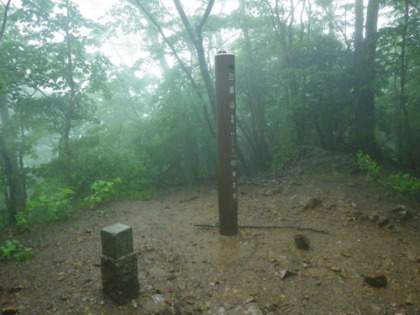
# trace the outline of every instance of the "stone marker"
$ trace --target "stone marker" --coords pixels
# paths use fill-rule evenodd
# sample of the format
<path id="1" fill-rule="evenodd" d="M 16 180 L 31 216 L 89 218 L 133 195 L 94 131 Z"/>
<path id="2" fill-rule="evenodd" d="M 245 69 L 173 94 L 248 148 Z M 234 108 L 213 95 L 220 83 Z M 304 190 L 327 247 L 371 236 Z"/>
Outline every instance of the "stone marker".
<path id="1" fill-rule="evenodd" d="M 110 298 L 120 306 L 139 296 L 139 289 L 137 255 L 133 251 L 132 227 L 117 223 L 106 227 L 101 230 L 102 253 L 101 258 L 101 267 L 103 291 L 104 295 Z"/>

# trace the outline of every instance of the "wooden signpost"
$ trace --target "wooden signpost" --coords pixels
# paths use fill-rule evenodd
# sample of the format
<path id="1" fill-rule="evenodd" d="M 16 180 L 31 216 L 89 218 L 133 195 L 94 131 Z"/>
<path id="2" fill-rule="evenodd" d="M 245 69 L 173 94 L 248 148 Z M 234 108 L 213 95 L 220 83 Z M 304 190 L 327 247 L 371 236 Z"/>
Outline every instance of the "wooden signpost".
<path id="1" fill-rule="evenodd" d="M 221 235 L 234 235 L 238 234 L 238 190 L 237 181 L 236 130 L 236 107 L 235 74 L 235 56 L 224 52 L 219 52 L 215 57 L 216 91 L 217 110 L 218 150 L 218 196 L 219 218 L 219 231 Z"/>

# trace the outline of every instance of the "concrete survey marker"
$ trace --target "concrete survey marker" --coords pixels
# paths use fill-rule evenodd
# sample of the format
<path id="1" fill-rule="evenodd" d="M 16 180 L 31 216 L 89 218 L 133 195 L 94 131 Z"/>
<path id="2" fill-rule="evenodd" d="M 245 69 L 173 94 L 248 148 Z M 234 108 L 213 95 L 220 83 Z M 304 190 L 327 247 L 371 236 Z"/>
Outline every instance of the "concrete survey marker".
<path id="1" fill-rule="evenodd" d="M 118 304 L 122 305 L 139 296 L 138 267 L 137 256 L 133 249 L 132 227 L 117 223 L 106 227 L 101 230 L 102 253 L 101 258 L 101 267 L 103 291 L 104 295 L 110 298 Z"/>

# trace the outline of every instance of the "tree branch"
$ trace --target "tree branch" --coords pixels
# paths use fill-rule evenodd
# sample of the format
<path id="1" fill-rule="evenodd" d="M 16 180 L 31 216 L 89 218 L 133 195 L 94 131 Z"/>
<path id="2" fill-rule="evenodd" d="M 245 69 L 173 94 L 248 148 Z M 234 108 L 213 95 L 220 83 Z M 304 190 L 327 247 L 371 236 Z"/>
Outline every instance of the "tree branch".
<path id="1" fill-rule="evenodd" d="M 183 70 L 190 80 L 194 80 L 193 79 L 190 72 L 187 68 L 183 61 L 179 56 L 176 51 L 175 47 L 165 34 L 160 26 L 151 14 L 146 8 L 143 4 L 141 0 L 135 0 L 135 1 L 140 9 L 147 17 L 150 22 L 154 25 L 165 42 L 169 47 L 171 50 L 173 55 L 177 61 L 182 70 Z M 195 81 L 194 84 L 195 86 Z"/>
<path id="2" fill-rule="evenodd" d="M 212 10 L 213 6 L 215 2 L 215 0 L 210 0 L 207 6 L 204 14 L 202 19 L 200 23 L 197 27 L 197 32 L 201 33 L 204 26 Z"/>
<path id="3" fill-rule="evenodd" d="M 8 1 L 5 6 L 5 9 L 2 24 L 0 30 L 0 43 L 4 34 L 7 20 L 7 17 L 8 11 L 10 7 L 11 0 L 8 0 Z"/>
<path id="4" fill-rule="evenodd" d="M 174 0 L 174 3 L 179 14 L 186 30 L 194 45 L 196 46 L 197 42 L 197 38 L 193 31 L 191 26 L 181 4 L 179 0 Z"/>
<path id="5" fill-rule="evenodd" d="M 238 227 L 244 229 L 291 229 L 303 231 L 309 231 L 317 233 L 327 234 L 331 234 L 328 231 L 305 227 L 295 226 L 283 226 L 275 225 L 269 226 L 249 225 L 242 225 L 244 226 L 239 225 Z M 203 228 L 217 228 L 220 226 L 217 224 L 214 225 L 210 224 L 194 224 L 194 227 Z"/>
<path id="6" fill-rule="evenodd" d="M 209 130 L 214 137 L 215 133 L 213 129 L 208 111 L 206 107 L 204 98 L 196 82 L 192 76 L 191 71 L 189 71 L 187 67 L 183 61 L 178 54 L 173 43 L 169 39 L 165 34 L 163 30 L 160 26 L 156 20 L 148 10 L 143 4 L 141 0 L 135 0 L 139 8 L 147 17 L 150 22 L 154 25 L 165 42 L 171 50 L 173 55 L 177 61 L 180 67 L 184 72 L 187 76 L 193 86 L 196 93 L 199 99 L 201 100 L 204 112 L 204 114 Z M 187 21 L 189 26 L 188 19 Z"/>

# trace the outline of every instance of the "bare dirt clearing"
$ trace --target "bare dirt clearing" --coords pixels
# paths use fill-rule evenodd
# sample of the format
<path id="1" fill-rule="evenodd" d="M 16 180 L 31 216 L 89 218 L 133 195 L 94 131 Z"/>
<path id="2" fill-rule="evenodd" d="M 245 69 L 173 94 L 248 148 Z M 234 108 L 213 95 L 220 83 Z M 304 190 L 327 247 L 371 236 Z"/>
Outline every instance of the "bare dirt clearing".
<path id="1" fill-rule="evenodd" d="M 379 188 L 365 182 L 362 176 L 311 167 L 298 166 L 292 159 L 288 166 L 290 172 L 283 171 L 242 181 L 240 185 L 239 214 L 239 225 L 304 227 L 325 232 L 292 229 L 240 229 L 239 235 L 232 237 L 220 236 L 216 228 L 196 228 L 193 224 L 216 224 L 218 218 L 216 184 L 205 183 L 171 189 L 148 201 L 123 201 L 110 203 L 95 210 L 81 213 L 79 217 L 51 227 L 34 230 L 30 233 L 19 237 L 25 245 L 34 244 L 38 256 L 30 263 L 0 262 L 0 301 L 2 310 L 17 308 L 21 314 L 200 314 L 420 314 L 420 233 L 417 220 L 399 216 L 395 211 L 401 203 L 411 209 L 418 210 L 406 200 L 395 198 Z M 139 256 L 140 297 L 125 306 L 118 307 L 103 299 L 101 291 L 100 259 L 101 247 L 99 234 L 102 228 L 117 222 L 133 227 L 134 247 Z M 386 288 L 378 288 L 366 283 L 363 277 L 378 273 L 387 279 Z M 310 240 L 309 251 L 296 248 L 294 235 L 304 233 Z"/>

